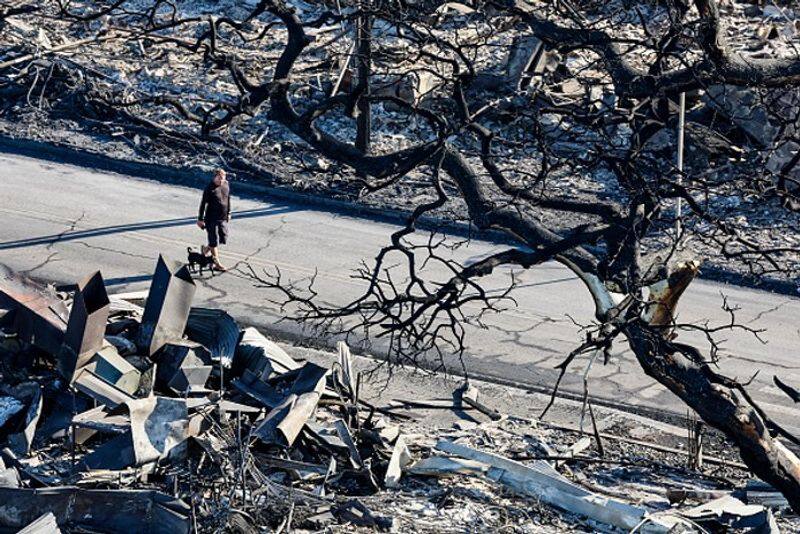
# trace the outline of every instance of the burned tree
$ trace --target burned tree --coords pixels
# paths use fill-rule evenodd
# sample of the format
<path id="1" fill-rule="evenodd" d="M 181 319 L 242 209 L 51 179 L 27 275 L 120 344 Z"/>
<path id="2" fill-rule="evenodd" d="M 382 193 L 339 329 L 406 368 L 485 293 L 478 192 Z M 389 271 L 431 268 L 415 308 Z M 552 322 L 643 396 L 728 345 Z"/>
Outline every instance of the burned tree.
<path id="1" fill-rule="evenodd" d="M 715 1 L 529 3 L 500 0 L 472 5 L 388 2 L 300 12 L 281 0 L 261 0 L 240 17 L 181 16 L 158 0 L 144 8 L 118 3 L 102 8 L 64 6 L 61 15 L 79 25 L 104 16 L 135 38 L 146 37 L 145 59 L 172 52 L 199 77 L 206 72 L 223 73 L 226 85 L 219 94 L 161 87 L 146 93 L 110 83 L 87 89 L 86 100 L 96 114 L 160 139 L 214 145 L 241 168 L 256 173 L 263 169 L 261 143 L 266 125 L 292 134 L 302 147 L 352 174 L 349 184 L 361 194 L 402 191 L 404 182 L 413 181 L 413 212 L 374 262 L 358 271 L 366 286 L 362 297 L 342 306 L 326 306 L 282 278 L 253 273 L 285 298 L 298 319 L 334 331 L 363 331 L 388 338 L 393 362 L 415 362 L 432 354 L 464 351 L 465 325 L 512 302 L 513 290 L 489 291 L 481 281 L 504 265 L 529 270 L 554 259 L 573 271 L 586 287 L 596 311 L 585 340 L 564 362 L 562 370 L 582 354 L 609 354 L 612 345 L 629 345 L 642 368 L 738 445 L 743 458 L 756 474 L 782 491 L 800 512 L 800 462 L 782 442 L 799 443 L 750 398 L 744 385 L 717 372 L 716 332 L 741 326 L 700 327 L 678 322 L 674 310 L 698 269 L 697 259 L 739 266 L 756 277 L 797 275 L 799 244 L 777 238 L 796 231 L 800 58 L 790 44 L 779 46 L 760 34 L 738 3 L 719 4 Z M 480 231 L 500 231 L 509 248 L 465 266 L 451 259 L 444 241 L 413 239 L 418 226 L 428 215 L 462 217 Z M 357 47 L 346 40 L 355 24 L 371 19 L 369 84 L 342 66 Z M 368 109 L 403 140 L 372 143 L 370 152 L 356 142 L 358 112 Z M 681 92 L 687 97 L 687 166 L 681 173 L 675 165 L 674 135 Z M 709 346 L 688 346 L 680 334 L 699 329 L 708 335 Z M 771 219 L 758 226 L 748 223 L 766 205 Z M 728 18 L 743 26 L 735 35 L 725 29 Z M 21 76 L 6 75 L 8 87 L 15 87 Z"/>
<path id="2" fill-rule="evenodd" d="M 356 316 L 359 327 L 390 337 L 391 354 L 399 360 L 412 360 L 429 351 L 462 351 L 467 304 L 478 302 L 488 312 L 510 295 L 486 292 L 478 280 L 505 264 L 529 269 L 553 259 L 567 266 L 583 281 L 594 301 L 596 322 L 585 343 L 566 360 L 591 351 L 609 351 L 613 343 L 628 343 L 646 373 L 659 381 L 738 445 L 744 460 L 761 477 L 782 490 L 797 511 L 800 507 L 800 461 L 781 441 L 800 442 L 771 420 L 738 382 L 714 371 L 715 350 L 681 344 L 680 333 L 691 326 L 676 323 L 674 312 L 680 296 L 699 270 L 696 261 L 673 261 L 680 244 L 691 237 L 706 243 L 730 261 L 741 261 L 756 272 L 787 272 L 798 251 L 795 247 L 766 247 L 754 242 L 719 205 L 722 198 L 750 196 L 786 201 L 792 194 L 785 181 L 789 163 L 781 167 L 775 187 L 764 173 L 753 177 L 741 171 L 759 157 L 738 152 L 741 148 L 698 118 L 692 125 L 696 148 L 705 148 L 710 167 L 680 174 L 674 166 L 673 152 L 660 140 L 674 128 L 674 105 L 680 92 L 711 93 L 722 99 L 739 87 L 769 88 L 764 97 L 793 102 L 799 58 L 747 60 L 728 44 L 717 4 L 698 0 L 691 11 L 669 2 L 656 23 L 640 18 L 639 32 L 617 37 L 611 26 L 614 17 L 636 16 L 639 7 L 609 13 L 600 5 L 563 10 L 513 3 L 494 3 L 498 21 L 524 26 L 551 51 L 575 55 L 584 63 L 578 72 L 537 73 L 539 86 L 521 93 L 505 79 L 481 71 L 471 56 L 490 39 L 479 35 L 466 45 L 423 23 L 424 15 L 411 9 L 399 16 L 381 12 L 414 47 L 418 68 L 433 71 L 441 83 L 435 99 L 425 106 L 396 95 L 355 94 L 354 98 L 393 104 L 426 121 L 431 135 L 411 148 L 365 156 L 324 127 L 322 117 L 349 104 L 346 96 L 313 101 L 293 99 L 293 67 L 311 41 L 299 16 L 282 4 L 272 3 L 268 9 L 287 26 L 288 40 L 270 84 L 270 116 L 331 160 L 342 162 L 368 177 L 367 191 L 389 187 L 416 168 L 425 167 L 433 197 L 417 206 L 406 225 L 378 255 L 375 264 L 359 272 L 368 286 L 362 297 L 344 306 L 325 307 L 278 278 L 265 283 L 283 292 L 302 320 L 330 326 Z M 407 239 L 422 217 L 457 199 L 465 205 L 471 224 L 482 230 L 501 230 L 515 243 L 508 249 L 464 267 L 440 255 L 436 242 L 420 246 Z M 572 172 L 597 180 L 602 172 L 615 190 L 607 199 L 584 199 L 557 185 L 558 177 Z M 535 174 L 513 166 L 516 147 L 535 147 Z M 544 212 L 569 214 L 576 223 L 561 228 L 542 222 Z M 423 262 L 437 262 L 450 276 L 431 280 L 420 274 Z M 680 218 L 681 234 L 674 233 L 676 200 L 681 199 L 688 209 Z M 527 129 L 516 143 L 503 120 Z M 388 266 L 399 257 L 405 269 L 400 276 Z M 664 241 L 659 255 L 646 254 L 657 239 Z M 561 77 L 561 94 L 547 87 Z M 778 116 L 789 130 L 791 117 Z"/>

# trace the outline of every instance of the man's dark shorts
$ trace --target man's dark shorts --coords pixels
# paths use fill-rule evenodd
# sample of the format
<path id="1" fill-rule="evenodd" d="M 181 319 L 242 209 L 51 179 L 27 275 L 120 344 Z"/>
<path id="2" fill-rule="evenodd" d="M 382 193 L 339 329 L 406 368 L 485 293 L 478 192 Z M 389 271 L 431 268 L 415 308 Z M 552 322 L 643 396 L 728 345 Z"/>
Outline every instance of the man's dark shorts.
<path id="1" fill-rule="evenodd" d="M 205 221 L 208 238 L 208 245 L 211 247 L 216 247 L 220 244 L 226 244 L 228 237 L 228 227 L 227 222 L 223 220 L 224 221 Z"/>

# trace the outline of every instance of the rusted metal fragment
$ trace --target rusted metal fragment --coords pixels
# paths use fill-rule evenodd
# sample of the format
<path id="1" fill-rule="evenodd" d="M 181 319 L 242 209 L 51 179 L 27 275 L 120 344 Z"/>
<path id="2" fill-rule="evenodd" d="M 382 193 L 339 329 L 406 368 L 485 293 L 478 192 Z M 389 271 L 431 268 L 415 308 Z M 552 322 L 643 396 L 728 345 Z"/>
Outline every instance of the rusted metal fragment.
<path id="1" fill-rule="evenodd" d="M 64 303 L 56 297 L 55 293 L 23 276 L 17 274 L 5 267 L 0 265 L 0 307 L 11 310 L 13 315 L 11 319 L 13 329 L 22 340 L 52 355 L 58 354 L 64 339 L 68 321 L 69 311 Z"/>
<path id="2" fill-rule="evenodd" d="M 239 328 L 237 323 L 229 314 L 222 310 L 196 307 L 191 309 L 186 326 L 186 334 L 188 338 L 205 346 L 210 352 L 213 361 L 220 362 L 226 369 L 231 367 L 239 338 Z"/>
<path id="3" fill-rule="evenodd" d="M 85 366 L 103 346 L 105 330 L 109 315 L 110 303 L 101 273 L 98 271 L 79 283 L 75 292 L 62 347 L 58 353 L 57 368 L 62 375 L 71 382 L 76 378 L 76 374 Z"/>
<path id="4" fill-rule="evenodd" d="M 0 488 L 0 526 L 21 529 L 37 519 L 46 510 L 53 514 L 57 523 L 99 532 L 138 532 L 156 534 L 188 533 L 190 509 L 183 501 L 159 492 L 142 490 L 85 490 L 80 488 L 65 486 L 41 489 Z"/>
<path id="5" fill-rule="evenodd" d="M 160 460 L 185 453 L 185 447 L 188 436 L 188 412 L 185 400 L 165 397 L 153 396 L 148 398 L 132 400 L 126 403 L 129 411 L 133 446 L 135 459 L 137 465 Z"/>
<path id="6" fill-rule="evenodd" d="M 185 329 L 192 301 L 196 288 L 188 268 L 182 263 L 159 256 L 155 272 L 151 284 L 147 299 L 137 340 L 137 344 L 148 356 L 152 356 L 163 346 L 170 341 L 181 338 Z"/>

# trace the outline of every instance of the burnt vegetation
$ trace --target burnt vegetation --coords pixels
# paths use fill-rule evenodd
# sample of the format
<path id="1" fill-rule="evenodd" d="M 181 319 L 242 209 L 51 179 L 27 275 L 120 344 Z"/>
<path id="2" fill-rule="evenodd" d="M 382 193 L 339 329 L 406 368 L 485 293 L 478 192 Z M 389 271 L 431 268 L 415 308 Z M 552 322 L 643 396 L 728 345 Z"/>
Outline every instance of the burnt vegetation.
<path id="1" fill-rule="evenodd" d="M 794 42 L 795 23 L 776 16 L 764 33 L 760 7 L 748 3 L 708 0 L 528 2 L 501 0 L 463 4 L 377 0 L 310 5 L 273 0 L 255 1 L 222 16 L 160 0 L 108 2 L 42 2 L 7 5 L 0 11 L 4 26 L 19 14 L 62 28 L 68 43 L 10 42 L 0 63 L 0 90 L 5 118 L 29 112 L 77 113 L 94 128 L 119 131 L 144 149 L 172 144 L 215 153 L 230 166 L 256 175 L 268 169 L 271 153 L 264 136 L 292 136 L 301 164 L 310 153 L 319 178 L 347 176 L 345 187 L 354 196 L 413 190 L 412 214 L 374 261 L 356 272 L 365 285 L 363 296 L 343 306 L 325 305 L 311 287 L 283 279 L 278 272 L 251 272 L 259 285 L 270 289 L 296 319 L 335 334 L 363 332 L 389 340 L 391 362 L 406 363 L 464 350 L 465 326 L 514 304 L 513 277 L 505 290 L 487 289 L 481 281 L 507 266 L 530 270 L 553 259 L 569 268 L 584 284 L 595 306 L 594 322 L 586 327 L 584 342 L 564 361 L 563 370 L 579 356 L 608 355 L 613 345 L 628 345 L 643 369 L 734 442 L 754 473 L 784 493 L 794 510 L 800 512 L 800 462 L 785 443 L 800 444 L 751 399 L 744 383 L 725 376 L 717 365 L 716 335 L 738 327 L 733 309 L 729 325 L 679 324 L 672 312 L 698 271 L 700 259 L 738 267 L 754 277 L 795 277 L 800 262 L 795 213 L 800 207 L 797 182 L 800 61 Z M 502 232 L 508 248 L 467 265 L 451 260 L 452 240 L 416 235 L 421 222 L 444 213 L 466 219 L 474 230 Z M 687 161 L 682 171 L 676 167 L 676 136 L 680 93 L 685 93 Z M 136 60 L 115 77 L 98 57 L 128 49 Z M 680 333 L 700 329 L 708 335 L 706 346 L 685 345 Z M 760 226 L 752 221 L 766 209 L 770 213 Z"/>

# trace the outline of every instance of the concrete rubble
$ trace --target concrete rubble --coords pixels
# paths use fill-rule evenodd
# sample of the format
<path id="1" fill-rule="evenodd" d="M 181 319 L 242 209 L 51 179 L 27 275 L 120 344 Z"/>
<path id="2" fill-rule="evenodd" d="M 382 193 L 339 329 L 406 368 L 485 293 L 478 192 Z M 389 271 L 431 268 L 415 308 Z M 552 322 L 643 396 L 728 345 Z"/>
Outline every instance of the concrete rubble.
<path id="1" fill-rule="evenodd" d="M 225 311 L 191 307 L 194 284 L 183 266 L 160 256 L 144 308 L 107 295 L 99 272 L 91 276 L 63 301 L 46 287 L 8 272 L 0 284 L 0 530 L 27 532 L 254 532 L 260 529 L 357 529 L 408 531 L 448 531 L 460 524 L 455 516 L 422 513 L 429 502 L 454 498 L 460 491 L 499 492 L 525 508 L 537 503 L 553 529 L 520 526 L 519 531 L 632 530 L 643 532 L 705 532 L 709 529 L 743 528 L 753 532 L 779 532 L 788 504 L 768 486 L 711 489 L 684 481 L 663 489 L 663 497 L 653 500 L 653 488 L 620 496 L 579 470 L 581 462 L 618 464 L 615 476 L 621 484 L 630 474 L 618 461 L 605 459 L 599 433 L 574 437 L 559 445 L 536 422 L 500 411 L 493 398 L 470 381 L 452 390 L 452 401 L 419 399 L 377 404 L 364 400 L 368 382 L 344 342 L 327 364 L 296 358 L 252 327 L 241 329 Z M 473 414 L 447 431 L 428 432 L 420 427 L 425 409 Z"/>

